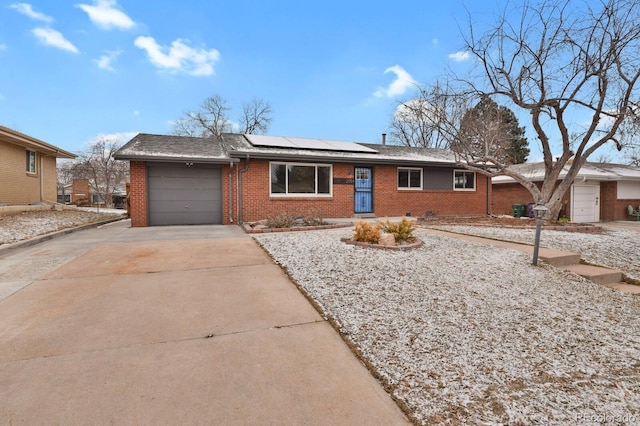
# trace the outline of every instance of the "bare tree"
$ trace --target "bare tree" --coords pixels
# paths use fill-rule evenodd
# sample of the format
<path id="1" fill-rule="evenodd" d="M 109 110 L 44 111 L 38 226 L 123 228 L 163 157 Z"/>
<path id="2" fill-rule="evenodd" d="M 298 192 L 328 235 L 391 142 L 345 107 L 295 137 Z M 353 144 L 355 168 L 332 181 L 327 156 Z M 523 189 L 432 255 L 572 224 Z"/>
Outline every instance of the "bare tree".
<path id="1" fill-rule="evenodd" d="M 59 202 L 65 203 L 66 189 L 66 185 L 72 184 L 74 176 L 74 170 L 75 164 L 74 160 L 68 159 L 64 159 L 62 160 L 58 160 L 56 170 L 57 184 L 58 192 L 61 196 L 62 199 Z"/>
<path id="2" fill-rule="evenodd" d="M 87 150 L 81 153 L 75 163 L 73 169 L 74 177 L 87 179 L 90 187 L 105 203 L 107 207 L 113 207 L 112 195 L 117 187 L 125 183 L 128 175 L 128 162 L 118 161 L 114 160 L 113 155 L 122 145 L 119 139 L 101 136 L 94 142 L 89 145 Z"/>
<path id="3" fill-rule="evenodd" d="M 451 89 L 448 84 L 437 82 L 431 87 L 419 87 L 418 96 L 412 99 L 403 101 L 397 106 L 389 126 L 390 142 L 402 145 L 429 148 L 449 148 L 453 137 L 468 106 L 463 98 L 458 96 L 451 96 Z"/>
<path id="4" fill-rule="evenodd" d="M 593 2 L 568 0 L 544 0 L 537 4 L 525 2 L 516 19 L 510 20 L 513 14 L 506 10 L 491 30 L 478 37 L 471 24 L 465 42 L 466 48 L 479 66 L 480 78 L 461 79 L 467 86 L 466 94 L 504 99 L 510 105 L 530 114 L 531 124 L 542 150 L 545 168 L 545 177 L 540 188 L 524 176 L 509 169 L 508 165 L 491 155 L 475 155 L 469 151 L 461 151 L 460 160 L 470 168 L 489 175 L 508 175 L 527 188 L 535 200 L 541 200 L 550 210 L 549 216 L 554 219 L 560 210 L 563 196 L 590 155 L 607 144 L 613 144 L 619 151 L 628 142 L 624 124 L 634 118 L 638 95 L 638 80 L 640 73 L 640 0 L 605 0 Z M 565 166 L 569 167 L 565 178 L 558 184 L 559 175 Z"/>
<path id="5" fill-rule="evenodd" d="M 261 134 L 266 133 L 272 120 L 271 116 L 272 112 L 270 104 L 260 99 L 254 98 L 249 102 L 242 104 L 242 115 L 240 121 L 241 133 L 248 134 Z"/>
<path id="6" fill-rule="evenodd" d="M 174 124 L 173 134 L 184 136 L 201 137 L 217 137 L 224 133 L 234 131 L 234 127 L 238 127 L 238 131 L 249 134 L 266 132 L 272 120 L 272 112 L 270 104 L 260 99 L 255 98 L 242 106 L 242 114 L 239 120 L 239 125 L 234 125 L 228 115 L 232 108 L 228 106 L 228 101 L 217 93 L 205 99 L 198 111 L 186 113 L 183 117 L 179 118 Z"/>

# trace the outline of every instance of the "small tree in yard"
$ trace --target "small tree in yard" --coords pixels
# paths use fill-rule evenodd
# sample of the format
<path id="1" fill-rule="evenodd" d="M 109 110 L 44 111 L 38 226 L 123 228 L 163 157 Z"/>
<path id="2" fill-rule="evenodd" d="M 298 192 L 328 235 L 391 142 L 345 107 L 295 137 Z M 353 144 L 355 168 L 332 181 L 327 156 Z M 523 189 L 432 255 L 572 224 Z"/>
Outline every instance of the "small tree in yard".
<path id="1" fill-rule="evenodd" d="M 490 30 L 478 37 L 471 24 L 465 40 L 465 47 L 477 64 L 478 76 L 456 79 L 460 85 L 454 95 L 480 100 L 488 98 L 500 99 L 520 112 L 529 112 L 531 127 L 541 148 L 545 169 L 544 180 L 540 188 L 527 177 L 509 168 L 509 162 L 487 150 L 479 150 L 465 138 L 456 139 L 458 160 L 462 166 L 491 176 L 508 175 L 528 189 L 535 201 L 539 200 L 549 208 L 549 217 L 556 218 L 562 206 L 562 199 L 580 169 L 591 155 L 603 146 L 615 146 L 619 151 L 628 144 L 637 124 L 639 93 L 638 81 L 640 74 L 640 0 L 609 0 L 593 1 L 563 0 L 544 0 L 538 3 L 524 2 L 515 17 L 507 9 Z M 558 178 L 566 167 L 566 176 L 558 185 Z"/>
<path id="2" fill-rule="evenodd" d="M 88 149 L 80 154 L 73 167 L 73 173 L 75 178 L 83 178 L 88 180 L 89 186 L 109 208 L 113 207 L 113 202 L 111 196 L 116 188 L 120 185 L 124 184 L 128 176 L 128 163 L 114 160 L 113 155 L 121 146 L 121 142 L 116 138 L 109 138 L 102 136 L 89 145 Z"/>

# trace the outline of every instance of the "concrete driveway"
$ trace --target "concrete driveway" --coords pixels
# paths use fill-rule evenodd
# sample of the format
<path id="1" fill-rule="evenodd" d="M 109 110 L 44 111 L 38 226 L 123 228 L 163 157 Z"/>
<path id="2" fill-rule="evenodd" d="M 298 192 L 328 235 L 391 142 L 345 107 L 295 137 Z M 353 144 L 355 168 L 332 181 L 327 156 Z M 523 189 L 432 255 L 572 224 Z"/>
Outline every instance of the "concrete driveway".
<path id="1" fill-rule="evenodd" d="M 0 418 L 3 424 L 56 424 L 75 425 L 98 424 L 407 424 L 404 415 L 328 324 L 254 241 L 234 226 L 129 228 L 127 221 L 56 238 L 0 257 L 0 308 Z"/>

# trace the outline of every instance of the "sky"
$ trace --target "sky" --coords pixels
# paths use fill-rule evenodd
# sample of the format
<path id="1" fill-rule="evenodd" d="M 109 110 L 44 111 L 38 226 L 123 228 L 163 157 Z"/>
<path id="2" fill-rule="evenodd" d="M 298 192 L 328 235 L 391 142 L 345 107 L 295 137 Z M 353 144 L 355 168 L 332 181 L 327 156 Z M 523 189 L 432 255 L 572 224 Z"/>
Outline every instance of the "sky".
<path id="1" fill-rule="evenodd" d="M 206 98 L 217 93 L 229 102 L 231 120 L 237 120 L 243 103 L 257 97 L 272 104 L 273 118 L 268 134 L 273 135 L 378 143 L 399 103 L 410 99 L 417 84 L 431 84 L 449 69 L 463 74 L 472 64 L 470 56 L 463 49 L 462 35 L 471 19 L 478 30 L 491 23 L 506 1 L 466 1 L 398 0 L 390 2 L 350 0 L 298 1 L 193 0 L 181 2 L 162 0 L 147 2 L 128 0 L 34 0 L 27 3 L 0 0 L 0 124 L 75 153 L 86 149 L 88 144 L 102 136 L 119 137 L 124 144 L 137 133 L 170 134 L 173 122 L 189 111 L 197 110 Z M 533 148 L 531 157 L 539 156 Z"/>

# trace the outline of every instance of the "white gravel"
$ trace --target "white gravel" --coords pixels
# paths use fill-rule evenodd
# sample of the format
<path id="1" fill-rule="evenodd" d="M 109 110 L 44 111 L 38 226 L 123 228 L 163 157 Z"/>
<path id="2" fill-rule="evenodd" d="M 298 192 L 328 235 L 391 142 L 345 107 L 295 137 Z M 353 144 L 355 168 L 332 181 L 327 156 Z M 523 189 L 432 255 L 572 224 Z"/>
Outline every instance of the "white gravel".
<path id="1" fill-rule="evenodd" d="M 52 210 L 40 211 L 30 211 L 26 212 L 0 215 L 0 245 L 13 243 L 29 239 L 38 236 L 65 229 L 105 220 L 123 217 L 124 211 L 98 213 L 77 209 L 79 210 L 72 210 L 56 211 Z"/>
<path id="2" fill-rule="evenodd" d="M 265 234 L 254 237 L 335 323 L 345 338 L 350 341 L 395 399 L 402 402 L 418 424 L 556 424 L 640 424 L 640 300 L 545 265 L 533 267 L 527 255 L 507 249 L 418 232 L 426 244 L 421 248 L 404 252 L 385 251 L 348 245 L 339 241 L 340 237 L 350 235 L 351 229 L 291 233 Z M 574 238 L 582 238 L 597 245 L 597 237 L 569 234 Z"/>

